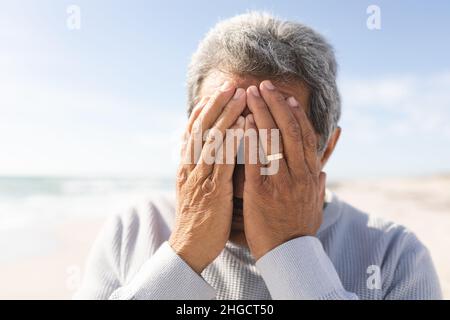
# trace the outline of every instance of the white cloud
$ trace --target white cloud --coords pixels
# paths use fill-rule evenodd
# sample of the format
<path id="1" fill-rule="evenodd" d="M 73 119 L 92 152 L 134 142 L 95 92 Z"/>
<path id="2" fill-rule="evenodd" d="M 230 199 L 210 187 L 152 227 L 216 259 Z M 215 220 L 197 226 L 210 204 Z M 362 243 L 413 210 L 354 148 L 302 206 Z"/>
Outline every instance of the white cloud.
<path id="1" fill-rule="evenodd" d="M 404 75 L 374 78 L 343 79 L 340 86 L 343 99 L 343 126 L 361 139 L 372 139 L 413 135 L 426 135 L 430 137 L 450 139 L 450 72 L 444 72 L 439 74 L 427 75 Z"/>
<path id="2" fill-rule="evenodd" d="M 186 115 L 167 103 L 154 102 L 158 107 L 147 106 L 147 101 L 133 101 L 126 96 L 114 93 L 104 94 L 97 92 L 75 89 L 71 90 L 44 83 L 29 82 L 9 76 L 0 77 L 0 85 L 2 92 L 0 99 L 0 175 L 161 175 L 170 175 L 176 166 L 177 161 L 173 150 L 176 145 L 176 137 L 181 136 L 178 129 L 184 126 Z"/>
<path id="3" fill-rule="evenodd" d="M 179 146 L 177 142 L 186 120 L 183 108 L 175 107 L 165 102 L 130 101 L 125 93 L 103 93 L 77 88 L 73 91 L 47 83 L 39 83 L 0 74 L 0 86 L 3 90 L 0 99 L 0 174 L 77 175 L 171 175 L 176 167 Z M 366 79 L 362 78 L 344 79 L 340 86 L 343 99 L 343 136 L 339 145 L 335 172 L 351 172 L 355 170 L 355 163 L 361 159 L 361 172 L 367 172 L 369 156 L 375 159 L 369 166 L 383 170 L 392 164 L 391 160 L 380 163 L 380 157 L 390 154 L 399 146 L 403 147 L 401 153 L 396 153 L 395 157 L 404 157 L 404 161 L 397 161 L 402 165 L 417 154 L 416 148 L 428 150 L 428 159 L 422 154 L 423 159 L 413 164 L 420 171 L 424 163 L 429 164 L 437 149 L 431 148 L 423 138 L 434 140 L 439 147 L 450 141 L 450 72 L 425 76 L 393 76 Z M 449 154 L 442 151 L 440 155 L 440 163 Z M 413 140 L 415 145 L 404 143 Z M 367 155 L 365 159 L 360 158 L 363 153 Z"/>

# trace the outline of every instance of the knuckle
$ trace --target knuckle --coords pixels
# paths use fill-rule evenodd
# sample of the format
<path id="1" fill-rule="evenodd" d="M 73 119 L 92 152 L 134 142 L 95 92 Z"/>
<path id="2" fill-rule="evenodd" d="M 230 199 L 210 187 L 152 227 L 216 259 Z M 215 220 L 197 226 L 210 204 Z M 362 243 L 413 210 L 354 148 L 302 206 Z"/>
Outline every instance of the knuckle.
<path id="1" fill-rule="evenodd" d="M 199 169 L 201 165 L 198 165 L 191 173 L 188 178 L 187 181 L 189 185 L 189 187 L 194 188 L 195 188 L 204 180 L 203 175 L 203 171 Z"/>
<path id="2" fill-rule="evenodd" d="M 187 173 L 187 169 L 183 166 L 182 165 L 177 174 L 177 187 L 180 187 L 184 185 L 187 180 L 188 175 Z"/>
<path id="3" fill-rule="evenodd" d="M 295 190 L 296 186 L 295 182 L 290 179 L 286 176 L 281 178 L 282 183 L 280 183 L 278 187 L 281 194 L 286 195 L 290 196 L 292 190 Z"/>
<path id="4" fill-rule="evenodd" d="M 177 175 L 177 180 L 179 181 L 183 181 L 183 182 L 187 180 L 188 172 L 187 166 L 183 164 L 181 164 L 178 170 Z"/>
<path id="5" fill-rule="evenodd" d="M 299 125 L 295 119 L 291 119 L 287 124 L 287 128 L 286 133 L 290 138 L 300 140 L 301 136 L 301 129 Z"/>
<path id="6" fill-rule="evenodd" d="M 270 180 L 268 179 L 264 180 L 263 180 L 257 185 L 259 193 L 262 194 L 272 194 L 273 197 L 275 197 L 278 195 L 278 191 L 275 184 Z"/>
<path id="7" fill-rule="evenodd" d="M 315 141 L 317 140 L 315 134 L 312 132 L 308 130 L 304 135 L 303 137 L 304 145 L 309 149 L 315 149 L 316 147 L 317 142 Z"/>
<path id="8" fill-rule="evenodd" d="M 205 197 L 210 197 L 215 194 L 215 192 L 217 189 L 216 184 L 217 186 L 215 179 L 209 178 L 208 178 L 204 180 L 201 186 L 201 189 Z"/>
<path id="9" fill-rule="evenodd" d="M 300 166 L 300 170 L 296 171 L 295 176 L 297 183 L 299 182 L 303 182 L 308 180 L 309 176 L 308 175 L 308 170 L 305 164 L 303 164 Z"/>

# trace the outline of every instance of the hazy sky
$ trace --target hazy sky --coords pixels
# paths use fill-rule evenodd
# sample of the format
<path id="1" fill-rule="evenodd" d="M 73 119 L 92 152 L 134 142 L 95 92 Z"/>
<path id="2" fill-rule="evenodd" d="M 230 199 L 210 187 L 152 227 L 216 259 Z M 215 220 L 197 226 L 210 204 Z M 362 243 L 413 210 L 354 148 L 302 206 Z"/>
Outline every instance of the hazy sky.
<path id="1" fill-rule="evenodd" d="M 450 61 L 450 2 L 446 1 L 160 1 L 32 1 L 2 0 L 0 4 L 0 175 L 101 175 L 172 176 L 176 165 L 177 141 L 186 121 L 185 72 L 190 56 L 201 38 L 218 20 L 251 10 L 266 10 L 278 16 L 306 23 L 325 35 L 334 46 L 340 66 L 339 83 L 343 99 L 342 136 L 336 152 L 327 169 L 330 178 L 422 174 L 450 170 Z M 381 30 L 368 30 L 366 8 L 373 3 L 381 8 Z M 70 30 L 67 26 L 67 7 L 73 4 L 81 8 L 81 30 Z"/>

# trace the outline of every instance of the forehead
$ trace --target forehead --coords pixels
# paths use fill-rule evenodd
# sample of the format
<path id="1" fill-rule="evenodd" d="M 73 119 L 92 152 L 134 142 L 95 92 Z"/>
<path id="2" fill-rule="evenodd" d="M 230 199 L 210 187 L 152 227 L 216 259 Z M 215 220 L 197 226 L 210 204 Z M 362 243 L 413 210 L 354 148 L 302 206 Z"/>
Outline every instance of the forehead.
<path id="1" fill-rule="evenodd" d="M 237 87 L 246 89 L 250 86 L 254 85 L 258 87 L 263 80 L 271 80 L 285 97 L 293 96 L 305 106 L 309 106 L 309 100 L 310 90 L 304 82 L 295 80 L 287 81 L 281 81 L 272 79 L 257 77 L 250 75 L 234 75 L 218 71 L 214 71 L 207 76 L 203 81 L 199 93 L 199 98 L 205 96 L 210 96 L 227 80 L 232 81 Z"/>

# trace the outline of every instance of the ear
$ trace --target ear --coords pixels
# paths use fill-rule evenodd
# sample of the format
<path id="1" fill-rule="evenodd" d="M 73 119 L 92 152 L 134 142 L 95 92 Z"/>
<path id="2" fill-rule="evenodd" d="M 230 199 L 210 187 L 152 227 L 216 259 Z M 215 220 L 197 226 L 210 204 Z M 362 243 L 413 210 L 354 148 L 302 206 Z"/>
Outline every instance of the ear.
<path id="1" fill-rule="evenodd" d="M 322 169 L 325 166 L 333 152 L 336 146 L 340 136 L 341 132 L 341 128 L 337 127 L 331 136 L 326 147 L 326 148 L 323 153 L 321 160 L 321 165 Z"/>

